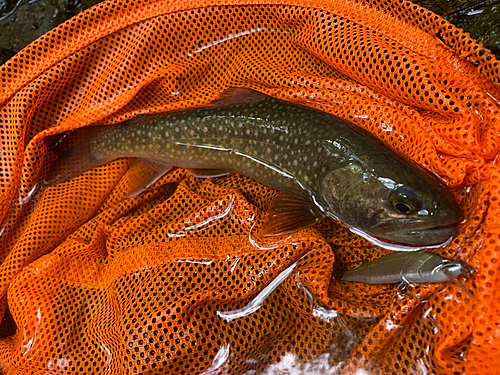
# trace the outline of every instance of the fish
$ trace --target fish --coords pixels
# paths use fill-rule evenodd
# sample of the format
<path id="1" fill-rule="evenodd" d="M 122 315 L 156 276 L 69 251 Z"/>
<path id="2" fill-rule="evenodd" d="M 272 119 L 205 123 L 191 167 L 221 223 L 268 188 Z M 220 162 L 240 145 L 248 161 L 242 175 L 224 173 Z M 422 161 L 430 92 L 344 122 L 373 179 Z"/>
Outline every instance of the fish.
<path id="1" fill-rule="evenodd" d="M 313 108 L 280 100 L 251 91 L 251 102 L 245 102 L 245 88 L 236 94 L 227 95 L 228 101 L 223 98 L 205 107 L 159 115 L 142 115 L 115 125 L 83 127 L 61 136 L 51 143 L 58 158 L 44 183 L 51 185 L 66 181 L 90 169 L 120 158 L 129 158 L 148 166 L 150 172 L 139 178 L 133 196 L 143 191 L 173 167 L 188 168 L 195 177 L 215 177 L 233 173 L 245 175 L 279 192 L 268 208 L 268 215 L 261 228 L 260 236 L 273 236 L 292 233 L 313 224 L 322 218 L 331 217 L 354 229 L 383 240 L 415 246 L 425 246 L 441 244 L 457 234 L 456 224 L 463 218 L 461 210 L 448 189 L 436 176 L 392 150 L 369 132 L 347 121 Z M 75 145 L 63 152 L 65 141 Z"/>
<path id="2" fill-rule="evenodd" d="M 367 283 L 369 284 L 410 283 L 434 283 L 452 281 L 457 285 L 471 297 L 472 293 L 457 279 L 461 275 L 471 275 L 473 271 L 472 267 L 459 260 L 453 260 L 442 257 L 434 253 L 426 251 L 414 251 L 410 252 L 395 252 L 381 257 L 377 259 L 363 264 L 351 270 L 344 272 L 342 276 L 342 280 L 346 281 Z"/>

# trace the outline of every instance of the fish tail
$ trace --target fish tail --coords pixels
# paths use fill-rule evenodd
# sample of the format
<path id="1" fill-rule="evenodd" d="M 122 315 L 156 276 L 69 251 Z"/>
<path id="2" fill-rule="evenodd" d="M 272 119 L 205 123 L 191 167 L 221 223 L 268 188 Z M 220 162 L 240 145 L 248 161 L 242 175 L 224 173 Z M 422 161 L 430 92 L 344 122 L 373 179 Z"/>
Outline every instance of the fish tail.
<path id="1" fill-rule="evenodd" d="M 102 130 L 101 126 L 94 126 L 92 127 L 86 127 L 55 135 L 47 139 L 47 143 L 57 158 L 50 167 L 44 177 L 44 184 L 51 186 L 67 181 L 77 176 L 90 169 L 103 163 L 97 155 L 91 151 L 93 141 Z"/>

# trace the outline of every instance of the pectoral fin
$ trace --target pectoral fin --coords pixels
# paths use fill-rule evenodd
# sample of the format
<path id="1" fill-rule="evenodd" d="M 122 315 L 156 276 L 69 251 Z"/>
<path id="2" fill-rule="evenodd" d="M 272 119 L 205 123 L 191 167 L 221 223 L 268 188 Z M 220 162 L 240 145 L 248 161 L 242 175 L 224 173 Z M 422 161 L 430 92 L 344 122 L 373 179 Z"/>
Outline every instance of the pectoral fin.
<path id="1" fill-rule="evenodd" d="M 130 198 L 137 196 L 157 181 L 170 170 L 172 166 L 161 161 L 136 158 L 132 158 L 130 163 L 129 174 L 130 181 L 128 187 L 128 193 L 127 197 Z"/>
<path id="2" fill-rule="evenodd" d="M 298 192 L 285 192 L 281 191 L 275 198 L 268 209 L 268 215 L 260 231 L 260 236 L 273 236 L 291 233 L 307 227 L 315 223 L 324 216 L 322 212 L 313 201 L 308 193 L 304 191 Z"/>

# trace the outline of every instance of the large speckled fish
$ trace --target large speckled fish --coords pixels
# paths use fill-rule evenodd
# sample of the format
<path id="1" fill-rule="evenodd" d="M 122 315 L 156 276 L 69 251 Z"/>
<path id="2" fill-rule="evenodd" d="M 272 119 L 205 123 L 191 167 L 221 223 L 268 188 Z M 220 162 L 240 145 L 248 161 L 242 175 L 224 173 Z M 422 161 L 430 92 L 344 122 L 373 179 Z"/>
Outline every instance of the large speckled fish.
<path id="1" fill-rule="evenodd" d="M 77 130 L 72 135 L 87 138 L 76 147 L 60 157 L 56 170 L 65 172 L 52 178 L 49 183 L 53 184 L 67 180 L 93 167 L 124 157 L 147 161 L 153 172 L 140 182 L 137 192 L 142 191 L 174 166 L 198 170 L 198 176 L 215 176 L 233 172 L 246 175 L 270 187 L 281 191 L 269 209 L 270 213 L 261 233 L 267 235 L 287 233 L 305 227 L 326 216 L 333 217 L 372 236 L 404 244 L 427 245 L 442 243 L 457 233 L 454 225 L 461 219 L 462 214 L 457 204 L 441 182 L 420 167 L 396 154 L 367 132 L 321 111 L 263 96 L 262 100 L 253 103 L 216 106 L 159 116 L 150 116 L 111 126 L 89 127 Z"/>

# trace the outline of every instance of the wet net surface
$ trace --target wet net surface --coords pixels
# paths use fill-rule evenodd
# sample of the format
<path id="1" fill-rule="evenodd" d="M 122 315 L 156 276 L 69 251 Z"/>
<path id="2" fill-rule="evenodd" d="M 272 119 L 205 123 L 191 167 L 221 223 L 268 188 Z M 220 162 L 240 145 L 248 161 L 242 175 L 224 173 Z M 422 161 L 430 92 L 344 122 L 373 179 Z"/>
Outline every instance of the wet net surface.
<path id="1" fill-rule="evenodd" d="M 500 350 L 498 336 L 499 170 L 495 163 L 499 147 L 499 64 L 493 55 L 441 18 L 408 2 L 291 1 L 283 2 L 130 2 L 107 1 L 79 15 L 42 37 L 0 68 L 1 189 L 0 212 L 2 219 L 0 283 L 3 334 L 0 340 L 0 369 L 4 374 L 253 373 L 283 373 L 287 371 L 351 374 L 360 369 L 379 374 L 496 374 Z M 252 236 L 276 192 L 245 177 L 232 175 L 215 179 L 196 179 L 180 168 L 167 175 L 140 196 L 126 199 L 135 171 L 120 159 L 57 186 L 45 187 L 39 183 L 55 158 L 45 137 L 91 124 L 105 125 L 120 122 L 139 114 L 171 111 L 206 105 L 229 87 L 248 87 L 282 99 L 308 105 L 352 121 L 373 133 L 395 149 L 442 177 L 466 214 L 458 235 L 446 248 L 433 250 L 443 256 L 467 261 L 476 271 L 463 282 L 474 293 L 471 299 L 453 283 L 423 284 L 398 291 L 395 285 L 374 286 L 340 281 L 337 274 L 350 263 L 374 259 L 386 253 L 329 219 L 291 236 L 262 240 Z M 266 287 L 282 274 L 284 280 L 266 295 Z"/>

